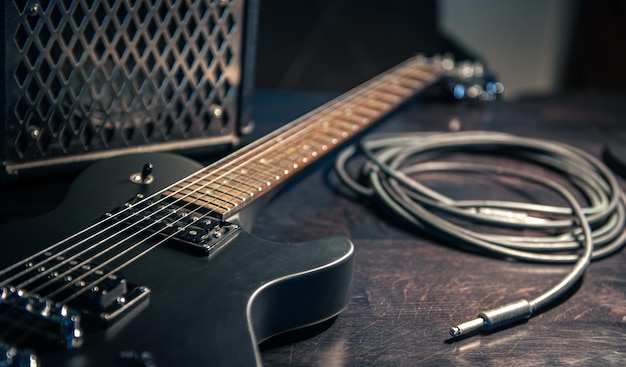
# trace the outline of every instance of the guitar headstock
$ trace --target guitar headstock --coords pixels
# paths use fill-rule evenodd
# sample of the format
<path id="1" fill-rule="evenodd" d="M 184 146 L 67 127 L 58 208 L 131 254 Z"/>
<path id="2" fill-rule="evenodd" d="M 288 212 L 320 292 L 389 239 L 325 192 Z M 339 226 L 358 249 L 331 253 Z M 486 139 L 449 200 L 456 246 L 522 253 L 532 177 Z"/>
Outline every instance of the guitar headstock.
<path id="1" fill-rule="evenodd" d="M 481 62 L 467 60 L 456 61 L 451 54 L 428 57 L 420 55 L 416 57 L 442 70 L 443 73 L 442 82 L 446 92 L 453 98 L 457 100 L 467 100 L 492 101 L 497 99 L 504 93 L 504 85 L 498 81 L 495 75 L 487 70 Z"/>

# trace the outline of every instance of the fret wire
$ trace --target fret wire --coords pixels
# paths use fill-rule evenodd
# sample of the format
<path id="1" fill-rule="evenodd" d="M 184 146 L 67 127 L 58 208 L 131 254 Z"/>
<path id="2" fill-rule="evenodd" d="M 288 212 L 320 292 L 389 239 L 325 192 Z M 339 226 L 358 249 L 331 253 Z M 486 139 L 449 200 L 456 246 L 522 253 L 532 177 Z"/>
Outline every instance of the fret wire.
<path id="1" fill-rule="evenodd" d="M 288 170 L 290 174 L 292 170 L 297 170 L 300 166 L 299 164 L 294 162 L 293 159 L 290 159 L 280 152 L 273 152 L 272 155 L 272 159 L 271 157 L 272 162 L 277 162 L 277 164 L 281 164 L 281 167 L 284 167 L 287 172 Z"/>
<path id="2" fill-rule="evenodd" d="M 278 131 L 249 149 L 241 152 L 241 156 L 234 156 L 233 160 L 245 159 L 246 154 L 256 154 L 256 159 L 245 162 L 251 166 L 246 170 L 230 170 L 218 176 L 230 177 L 237 176 L 251 176 L 255 181 L 263 183 L 257 190 L 261 191 L 273 183 L 284 179 L 292 173 L 291 168 L 285 174 L 284 166 L 275 162 L 277 166 L 282 167 L 283 171 L 271 177 L 266 171 L 277 172 L 276 168 L 271 165 L 261 163 L 260 159 L 265 158 L 267 162 L 272 162 L 270 152 L 280 149 L 291 156 L 298 156 L 297 162 L 302 162 L 305 166 L 325 153 L 330 144 L 338 144 L 339 140 L 345 137 L 346 132 L 350 138 L 363 126 L 368 126 L 376 119 L 389 112 L 392 108 L 408 99 L 408 95 L 397 95 L 392 92 L 405 91 L 400 87 L 395 87 L 391 85 L 404 78 L 418 79 L 407 83 L 423 87 L 423 80 L 433 80 L 438 73 L 430 73 L 413 68 L 411 63 L 407 63 L 396 70 L 380 77 L 327 105 L 323 106 L 324 110 L 318 113 L 329 121 L 329 125 L 321 131 L 319 119 L 310 126 L 305 126 L 311 122 L 311 115 L 306 115 L 285 128 Z M 340 135 L 331 137 L 328 135 L 329 127 L 348 123 L 351 129 L 347 132 L 339 129 Z M 278 144 L 272 149 L 268 146 L 273 139 Z M 250 175 L 248 170 L 255 171 L 258 175 Z M 353 115 L 351 111 L 360 111 L 357 116 Z M 231 164 L 227 158 L 222 165 Z M 293 171 L 301 169 L 299 165 Z M 290 129 L 297 130 L 290 133 Z M 416 94 L 417 90 L 410 94 Z"/>
<path id="3" fill-rule="evenodd" d="M 291 169 L 297 169 L 298 164 L 301 159 L 301 154 L 295 153 L 293 147 L 294 146 L 281 146 L 276 146 L 278 147 L 274 150 L 267 153 L 274 157 L 282 160 L 290 164 Z"/>
<path id="4" fill-rule="evenodd" d="M 269 154 L 264 157 L 257 160 L 256 163 L 261 165 L 265 167 L 271 167 L 272 169 L 273 170 L 278 172 L 280 177 L 281 176 L 285 176 L 289 174 L 289 170 L 291 167 L 286 168 L 280 164 L 275 160 L 268 158 Z"/>
<path id="5" fill-rule="evenodd" d="M 318 132 L 314 130 L 309 133 L 309 136 L 305 139 L 303 140 L 307 141 L 312 142 L 317 145 L 315 151 L 317 151 L 316 156 L 322 152 L 324 152 L 328 150 L 328 144 L 330 143 L 330 139 L 329 137 Z"/>
<path id="6" fill-rule="evenodd" d="M 246 200 L 228 193 L 220 192 L 213 188 L 205 189 L 209 186 L 203 186 L 195 184 L 182 187 L 178 187 L 174 186 L 170 189 L 164 191 L 164 194 L 179 199 L 183 196 L 176 196 L 179 192 L 186 196 L 188 200 L 182 199 L 188 202 L 198 199 L 199 200 L 205 201 L 204 197 L 209 196 L 220 203 L 224 203 L 226 205 L 218 205 L 218 207 L 229 210 L 243 203 Z M 225 194 L 236 200 L 225 198 Z"/>
<path id="7" fill-rule="evenodd" d="M 241 188 L 228 185 L 214 181 L 208 181 L 203 178 L 192 182 L 182 182 L 189 187 L 197 185 L 201 185 L 207 187 L 223 192 L 228 195 L 244 200 L 248 198 L 253 195 L 250 191 L 247 191 Z M 228 191 L 224 190 L 225 187 Z"/>
<path id="8" fill-rule="evenodd" d="M 367 126 L 371 123 L 372 119 L 365 117 L 361 117 L 353 115 L 352 115 L 340 114 L 342 115 L 332 116 L 336 119 L 353 122 L 361 126 Z"/>
<path id="9" fill-rule="evenodd" d="M 277 181 L 281 179 L 283 175 L 283 171 L 278 169 L 270 164 L 266 163 L 268 161 L 262 162 L 258 159 L 253 161 L 248 162 L 248 166 L 244 169 L 248 170 L 252 170 L 259 173 L 264 177 L 268 177 L 268 180 Z"/>
<path id="10" fill-rule="evenodd" d="M 424 86 L 424 82 L 421 80 L 415 79 L 410 77 L 406 77 L 404 78 L 397 78 L 396 81 L 398 84 L 403 85 L 415 90 L 416 89 L 421 88 Z"/>
<path id="11" fill-rule="evenodd" d="M 229 169 L 222 173 L 226 176 L 237 175 L 241 175 L 245 176 L 250 174 L 249 170 L 257 172 L 257 176 L 253 176 L 258 182 L 263 182 L 264 186 L 269 180 L 274 180 L 277 173 L 271 174 L 264 168 L 273 168 L 271 167 L 266 167 L 260 168 L 257 159 L 263 156 L 258 156 L 255 158 L 247 161 L 245 166 L 240 165 L 234 169 Z"/>
<path id="12" fill-rule="evenodd" d="M 417 80 L 424 81 L 432 81 L 433 79 L 433 74 L 427 72 L 421 69 L 407 69 L 406 71 L 406 75 L 411 77 Z"/>
<path id="13" fill-rule="evenodd" d="M 204 192 L 210 191 L 209 195 L 214 195 L 219 194 L 220 199 L 228 202 L 239 201 L 239 205 L 240 204 L 247 199 L 245 198 L 231 193 L 222 189 L 222 185 L 217 185 L 214 183 L 208 182 L 210 183 L 198 184 L 193 184 L 188 186 L 187 189 L 194 190 L 204 194 Z M 231 199 L 224 197 L 226 196 L 230 197 Z M 207 190 L 200 191 L 204 189 Z"/>
<path id="14" fill-rule="evenodd" d="M 371 108 L 381 111 L 381 115 L 383 115 L 388 111 L 391 109 L 391 104 L 388 103 L 388 102 L 376 100 L 377 99 L 368 99 L 362 102 L 364 103 L 362 104 L 371 106 Z"/>
<path id="15" fill-rule="evenodd" d="M 308 151 L 308 157 L 312 158 L 316 158 L 319 154 L 319 150 L 321 150 L 321 146 L 319 142 L 312 140 L 309 137 L 301 139 L 300 143 L 306 143 L 301 146 L 307 153 Z"/>
<path id="16" fill-rule="evenodd" d="M 317 145 L 320 149 L 323 145 L 325 145 L 329 142 L 330 138 L 329 136 L 325 135 L 321 132 L 319 130 L 320 127 L 317 124 L 313 126 L 312 125 L 308 135 L 303 139 L 313 143 L 313 145 Z"/>
<path id="17" fill-rule="evenodd" d="M 235 170 L 222 167 L 213 171 L 208 177 L 212 176 L 211 182 L 216 185 L 224 185 L 228 187 L 232 186 L 233 183 L 238 186 L 243 186 L 254 191 L 250 192 L 242 188 L 237 190 L 246 191 L 251 198 L 252 198 L 258 194 L 260 194 L 270 187 L 277 181 L 277 174 L 270 175 L 267 171 L 258 168 L 258 164 L 254 165 L 250 161 L 248 165 Z M 246 201 L 241 204 L 245 205 Z"/>
<path id="18" fill-rule="evenodd" d="M 294 163 L 290 160 L 281 157 L 277 154 L 280 152 L 278 149 L 275 151 L 269 152 L 264 159 L 270 164 L 273 164 L 283 169 L 285 175 L 289 174 L 292 169 L 297 169 L 297 164 L 294 168 Z"/>
<path id="19" fill-rule="evenodd" d="M 345 139 L 351 136 L 353 132 L 352 127 L 348 130 L 341 129 L 340 126 L 336 126 L 338 121 L 336 118 L 332 123 L 327 123 L 324 121 L 322 122 L 322 126 L 325 131 L 329 131 L 333 133 L 336 139 Z M 350 125 L 353 126 L 355 125 Z"/>
<path id="20" fill-rule="evenodd" d="M 308 156 L 310 151 L 305 150 L 301 145 L 291 145 L 286 147 L 285 146 L 281 147 L 281 151 L 293 157 L 297 157 L 295 159 L 296 162 L 300 162 L 304 164 L 308 163 Z"/>
<path id="21" fill-rule="evenodd" d="M 244 190 L 240 188 L 227 185 L 219 184 L 216 182 L 206 181 L 202 179 L 198 180 L 196 184 L 192 184 L 192 186 L 200 186 L 200 185 L 211 188 L 213 190 L 215 190 L 224 194 L 243 201 L 252 196 L 252 193 L 248 191 L 244 191 Z M 226 188 L 226 190 L 223 189 Z"/>
<path id="22" fill-rule="evenodd" d="M 272 175 L 260 168 L 253 162 L 250 161 L 245 168 L 242 168 L 239 172 L 240 175 L 249 175 L 248 171 L 252 171 L 257 172 L 249 176 L 255 178 L 260 178 L 261 182 L 264 182 L 266 186 L 271 186 L 272 181 L 279 181 L 276 174 Z M 259 174 L 256 177 L 255 174 Z"/>
<path id="23" fill-rule="evenodd" d="M 242 176 L 238 175 L 233 177 L 230 174 L 227 179 L 226 176 L 215 173 L 211 173 L 206 175 L 206 177 L 213 176 L 217 177 L 211 180 L 214 182 L 224 185 L 228 185 L 224 181 L 228 182 L 233 181 L 244 186 L 246 186 L 254 190 L 254 194 L 263 190 L 264 186 L 260 186 L 249 181 L 262 182 L 256 179 L 246 176 Z"/>
<path id="24" fill-rule="evenodd" d="M 282 178 L 281 176 L 284 175 L 284 170 L 280 170 L 280 169 L 268 163 L 266 159 L 260 158 L 253 161 L 248 162 L 248 166 L 247 169 L 252 169 L 260 173 L 265 176 L 269 176 L 269 179 L 278 180 Z"/>
<path id="25" fill-rule="evenodd" d="M 412 91 L 410 89 L 390 83 L 383 87 L 383 91 L 399 96 L 403 98 L 406 98 L 412 95 Z"/>
<path id="26" fill-rule="evenodd" d="M 366 116 L 373 119 L 378 119 L 381 115 L 380 111 L 373 109 L 363 105 L 364 104 L 360 104 L 352 108 L 353 113 L 356 113 L 363 116 Z"/>
<path id="27" fill-rule="evenodd" d="M 403 97 L 407 98 L 407 92 L 411 92 L 408 88 L 398 87 L 394 87 L 388 83 L 403 79 L 392 74 L 392 77 L 388 78 L 378 88 L 374 88 L 374 92 L 369 92 L 369 96 L 373 95 L 376 100 L 383 100 L 383 102 L 375 102 L 367 104 L 367 102 L 359 101 L 355 102 L 351 100 L 340 102 L 341 110 L 338 108 L 331 112 L 327 112 L 327 114 L 332 114 L 329 123 L 331 127 L 338 120 L 347 120 L 350 125 L 350 131 L 354 132 L 354 125 L 349 123 L 356 123 L 367 125 L 372 121 L 365 117 L 359 118 L 353 115 L 344 113 L 347 110 L 354 110 L 370 116 L 378 118 L 383 113 L 388 112 L 391 106 L 386 102 L 390 101 L 396 103 L 403 99 L 395 95 L 389 96 L 392 91 L 397 92 L 401 92 Z M 307 152 L 311 152 L 311 146 L 315 150 L 324 150 L 324 146 L 328 147 L 329 144 L 336 144 L 335 141 L 344 136 L 345 131 L 339 130 L 341 135 L 330 137 L 313 126 L 311 136 L 307 137 L 304 141 L 308 146 L 303 149 Z M 412 84 L 421 87 L 424 83 L 417 81 Z M 415 74 L 414 70 L 410 70 L 411 74 Z M 425 74 L 419 73 L 420 78 Z M 384 108 L 381 114 L 380 107 Z M 277 139 L 278 143 L 283 139 Z"/>
<path id="28" fill-rule="evenodd" d="M 233 201 L 227 200 L 217 195 L 213 192 L 194 190 L 190 188 L 186 188 L 188 189 L 181 190 L 180 193 L 185 194 L 190 194 L 189 197 L 195 199 L 205 202 L 213 204 L 217 206 L 226 210 L 231 210 L 236 207 L 244 203 L 240 199 L 238 203 Z M 194 193 L 195 193 L 200 195 L 194 195 Z"/>
<path id="29" fill-rule="evenodd" d="M 398 97 L 390 97 L 386 94 L 381 93 L 380 89 L 385 87 L 387 83 L 397 80 L 402 79 L 391 73 L 391 77 L 387 77 L 379 83 L 378 88 L 374 87 L 374 97 L 379 100 L 383 99 L 383 102 L 366 103 L 369 101 L 360 101 L 362 93 L 357 93 L 346 101 L 340 101 L 336 104 L 343 108 L 357 108 L 352 106 L 356 101 L 358 107 L 363 107 L 362 111 L 376 111 L 377 117 L 389 110 L 391 106 L 387 101 L 391 100 L 395 104 L 403 100 Z M 322 142 L 316 142 L 314 137 L 307 137 L 303 142 L 309 146 L 308 148 L 298 149 L 302 147 L 301 142 L 296 143 L 295 147 L 292 147 L 292 151 L 302 150 L 314 156 L 316 151 L 321 149 L 331 143 L 333 138 L 330 138 L 325 134 L 321 132 Z M 404 68 L 408 70 L 402 70 L 403 74 L 417 75 L 421 77 L 428 74 L 416 72 L 414 69 Z M 355 119 L 343 114 L 336 116 L 332 116 L 342 119 Z M 300 154 L 301 160 L 308 157 L 309 154 Z M 358 122 L 368 124 L 368 121 L 361 120 Z M 377 107 L 384 107 L 382 113 Z M 277 142 L 282 142 L 284 138 L 279 138 Z M 315 131 L 315 127 L 313 127 L 314 134 L 321 134 Z M 330 112 L 336 113 L 337 108 Z M 373 95 L 370 91 L 369 96 Z M 432 79 L 432 75 L 428 76 Z M 423 84 L 420 82 L 420 86 Z M 313 150 L 310 149 L 312 146 Z"/>
<path id="30" fill-rule="evenodd" d="M 384 76 L 375 78 L 344 97 L 340 97 L 337 102 L 322 106 L 324 115 L 330 116 L 333 112 L 346 107 L 358 99 L 366 99 L 357 104 L 365 106 L 384 106 L 380 111 L 381 115 L 390 111 L 392 106 L 404 100 L 395 98 L 393 103 L 385 103 L 385 97 L 389 101 L 389 96 L 377 93 L 373 95 L 384 100 L 377 99 L 371 100 L 372 94 L 366 93 L 366 88 L 380 91 L 387 84 L 402 77 L 406 83 L 410 84 L 409 80 L 413 80 L 418 83 L 421 88 L 425 83 L 432 82 L 441 71 L 433 67 L 426 67 L 422 65 L 418 68 L 413 60 L 409 60 Z M 240 182 L 233 178 L 233 175 L 244 180 L 248 179 L 239 169 L 248 159 L 250 155 L 258 157 L 273 149 L 268 145 L 272 139 L 282 136 L 281 141 L 292 145 L 286 149 L 296 151 L 304 149 L 299 146 L 299 137 L 312 130 L 303 125 L 309 115 L 305 115 L 304 119 L 300 119 L 268 135 L 267 139 L 263 138 L 256 143 L 220 161 L 215 165 L 209 166 L 190 177 L 195 180 L 195 175 L 204 175 L 205 178 L 210 176 L 206 170 L 214 169 L 223 170 L 211 181 L 221 185 L 226 183 L 218 181 L 225 177 L 233 181 Z M 47 248 L 53 249 L 73 239 L 74 235 Z M 307 154 L 300 156 L 303 163 L 310 163 L 307 156 L 312 151 L 307 151 Z M 12 266 L 0 271 L 0 276 L 16 267 Z M 268 187 L 262 186 L 254 186 L 258 192 L 262 192 Z M 252 181 L 263 182 L 255 176 Z M 320 113 L 316 109 L 310 113 Z M 184 197 L 184 194 L 179 194 L 179 197 Z M 88 229 L 96 228 L 91 225 Z M 318 157 L 311 154 L 314 159 Z M 161 192 L 154 195 L 163 194 Z M 34 257 L 29 257 L 26 261 Z M 416 88 L 415 93 L 419 92 Z"/>
<path id="31" fill-rule="evenodd" d="M 357 124 L 347 121 L 339 119 L 333 119 L 332 124 L 337 126 L 338 129 L 343 128 L 341 130 L 346 132 L 352 135 L 352 134 L 356 134 L 357 132 L 361 130 L 361 125 Z"/>
<path id="32" fill-rule="evenodd" d="M 395 95 L 388 93 L 381 93 L 383 92 L 379 89 L 371 92 L 369 95 L 377 100 L 381 100 L 385 102 L 389 103 L 387 110 L 389 110 L 394 107 L 398 104 L 402 102 L 402 98 L 396 95 Z"/>
<path id="33" fill-rule="evenodd" d="M 382 102 L 375 100 L 370 97 L 370 92 L 367 92 L 357 100 L 353 101 L 350 107 L 351 113 L 354 114 L 360 111 L 360 114 L 366 117 L 376 120 L 380 118 L 383 114 L 389 110 L 389 104 L 386 102 Z"/>
<path id="34" fill-rule="evenodd" d="M 201 195 L 193 195 L 198 193 L 198 191 L 187 188 L 188 189 L 179 190 L 178 192 L 171 195 L 172 197 L 179 198 L 188 195 L 186 198 L 192 199 L 196 202 L 198 200 L 211 206 L 215 206 L 221 210 L 229 211 L 238 205 L 231 202 L 224 201 L 219 197 L 202 191 Z M 207 205 L 202 204 L 203 207 Z M 207 200 L 211 198 L 213 200 Z M 189 201 L 188 199 L 184 201 Z"/>
<path id="35" fill-rule="evenodd" d="M 219 207 L 223 207 L 227 209 L 231 206 L 237 205 L 231 201 L 227 200 L 222 197 L 217 195 L 211 192 L 206 192 L 206 186 L 192 185 L 188 185 L 190 186 L 181 187 L 174 190 L 168 189 L 163 193 L 167 195 L 174 196 L 180 194 L 189 198 L 189 200 L 184 200 L 186 201 L 199 199 L 202 200 L 204 196 L 209 196 L 217 200 L 218 204 L 223 203 L 224 205 L 218 205 Z"/>
<path id="36" fill-rule="evenodd" d="M 276 151 L 269 153 L 273 155 L 273 159 L 276 159 L 282 162 L 286 162 L 290 166 L 289 170 L 296 170 L 300 168 L 299 162 L 301 157 L 300 156 L 285 150 L 277 150 Z"/>
<path id="37" fill-rule="evenodd" d="M 230 179 L 232 180 L 248 186 L 254 188 L 257 192 L 261 192 L 265 188 L 269 186 L 268 181 L 259 178 L 253 175 L 238 175 L 249 181 L 251 180 L 260 183 L 256 185 L 238 180 Z M 212 205 L 208 201 L 204 206 L 213 211 L 217 212 L 223 216 L 227 216 L 230 212 L 233 209 L 231 208 L 224 207 Z M 205 174 L 205 177 L 208 177 L 212 175 L 215 177 L 225 177 L 224 174 L 219 174 L 217 170 L 209 174 Z M 201 199 L 199 198 L 181 198 L 180 195 L 174 197 L 188 202 L 194 199 Z M 229 186 L 223 182 L 220 182 L 216 179 L 214 179 L 210 182 L 216 183 L 220 185 L 224 185 Z M 163 194 L 173 195 L 167 191 Z M 195 182 L 201 181 L 204 179 L 200 179 Z M 208 182 L 203 185 L 208 185 Z M 231 171 L 226 173 L 232 173 Z"/>
<path id="38" fill-rule="evenodd" d="M 373 101 L 368 97 L 364 97 L 359 100 L 353 103 L 350 109 L 352 116 L 361 116 L 366 118 L 370 121 L 377 121 L 388 110 L 381 104 L 375 103 L 375 107 L 367 102 Z"/>
<path id="39" fill-rule="evenodd" d="M 341 118 L 345 115 L 336 115 L 326 119 L 320 120 L 316 122 L 322 129 L 327 130 L 333 133 L 336 137 L 340 137 L 346 134 L 352 135 L 357 131 L 359 131 L 361 126 L 367 126 L 366 119 Z"/>

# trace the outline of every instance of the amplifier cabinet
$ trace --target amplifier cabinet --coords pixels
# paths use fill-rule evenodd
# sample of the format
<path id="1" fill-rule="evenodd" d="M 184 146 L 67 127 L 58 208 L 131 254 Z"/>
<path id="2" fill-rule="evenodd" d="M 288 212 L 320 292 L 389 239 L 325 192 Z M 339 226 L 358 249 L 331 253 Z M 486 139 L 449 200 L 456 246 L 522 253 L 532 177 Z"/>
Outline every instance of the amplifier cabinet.
<path id="1" fill-rule="evenodd" d="M 0 137 L 0 158 L 3 164 L 0 182 L 15 176 L 63 171 L 102 158 L 135 152 L 170 151 L 195 153 L 225 151 L 240 141 L 251 129 L 251 97 L 254 81 L 254 67 L 258 5 L 257 0 L 41 0 L 37 1 L 7 0 L 2 3 L 2 73 Z"/>

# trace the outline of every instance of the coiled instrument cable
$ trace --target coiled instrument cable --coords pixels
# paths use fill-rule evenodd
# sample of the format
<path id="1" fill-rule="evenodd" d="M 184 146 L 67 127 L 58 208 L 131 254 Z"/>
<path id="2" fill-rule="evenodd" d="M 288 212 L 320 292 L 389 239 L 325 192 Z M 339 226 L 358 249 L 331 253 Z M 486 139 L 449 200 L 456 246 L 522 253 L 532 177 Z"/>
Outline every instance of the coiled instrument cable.
<path id="1" fill-rule="evenodd" d="M 572 269 L 560 282 L 533 299 L 516 301 L 494 309 L 482 312 L 473 320 L 458 324 L 450 329 L 450 336 L 457 337 L 473 333 L 479 330 L 490 330 L 529 318 L 556 300 L 577 283 L 592 260 L 607 256 L 621 249 L 626 241 L 625 220 L 626 199 L 615 177 L 603 163 L 584 151 L 564 144 L 495 132 L 472 131 L 468 132 L 422 133 L 371 136 L 339 153 L 334 166 L 341 181 L 359 195 L 375 199 L 401 218 L 423 231 L 467 249 L 486 252 L 492 255 L 525 261 L 548 263 L 574 263 Z M 419 182 L 418 176 L 426 173 L 465 175 L 478 174 L 484 177 L 494 176 L 501 184 L 504 178 L 524 183 L 528 188 L 540 186 L 559 195 L 568 204 L 563 206 L 493 199 L 454 199 Z M 527 170 L 495 164 L 484 159 L 485 155 L 513 160 L 541 168 L 550 174 L 536 174 L 537 170 Z M 356 179 L 350 174 L 348 166 L 357 154 L 366 158 Z M 470 156 L 475 158 L 458 160 L 459 156 Z"/>

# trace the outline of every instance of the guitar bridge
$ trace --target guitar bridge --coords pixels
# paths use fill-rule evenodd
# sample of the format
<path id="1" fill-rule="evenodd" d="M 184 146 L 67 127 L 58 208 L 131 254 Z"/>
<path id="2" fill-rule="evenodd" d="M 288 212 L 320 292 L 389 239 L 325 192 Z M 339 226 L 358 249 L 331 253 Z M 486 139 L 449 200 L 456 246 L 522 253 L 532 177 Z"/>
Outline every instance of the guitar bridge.
<path id="1" fill-rule="evenodd" d="M 13 367 L 35 367 L 40 366 L 37 356 L 29 350 L 22 350 L 12 347 L 0 342 L 0 366 Z"/>
<path id="2" fill-rule="evenodd" d="M 54 348 L 72 349 L 82 345 L 83 329 L 82 324 L 96 328 L 106 327 L 149 299 L 150 290 L 127 282 L 121 274 L 112 272 L 93 263 L 86 263 L 77 258 L 68 261 L 62 257 L 45 253 L 32 260 L 47 266 L 46 276 L 32 279 L 27 288 L 20 289 L 7 285 L 0 288 L 0 328 L 3 332 L 2 341 L 20 341 L 2 347 L 6 355 L 4 359 L 19 360 L 26 358 L 27 352 L 19 352 L 17 348 L 31 348 L 35 350 Z M 39 289 L 37 293 L 54 295 L 46 299 L 29 290 Z M 19 283 L 25 279 L 17 275 L 15 280 Z M 21 269 L 17 267 L 10 275 L 19 273 Z M 0 366 L 4 366 L 2 362 L 2 353 L 0 353 Z"/>
<path id="3" fill-rule="evenodd" d="M 24 291 L 9 287 L 1 287 L 0 292 L 0 327 L 6 334 L 2 337 L 11 340 L 36 340 L 39 345 L 56 345 L 69 349 L 81 346 L 83 333 L 80 323 L 81 318 L 78 312 L 64 305 L 34 295 L 30 295 Z M 14 347 L 10 347 L 3 345 L 2 348 L 5 352 L 6 358 L 19 360 L 23 358 Z"/>
<path id="4" fill-rule="evenodd" d="M 165 198 L 158 200 L 146 199 L 141 195 L 137 195 L 111 212 L 105 214 L 106 217 L 146 231 L 150 233 L 154 233 L 172 240 L 167 243 L 186 251 L 201 256 L 207 256 L 216 251 L 226 244 L 229 238 L 240 229 L 239 225 L 227 222 L 216 216 L 212 216 L 206 208 L 187 203 L 180 203 Z"/>

